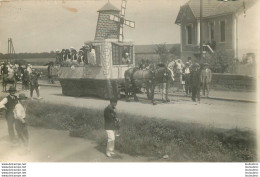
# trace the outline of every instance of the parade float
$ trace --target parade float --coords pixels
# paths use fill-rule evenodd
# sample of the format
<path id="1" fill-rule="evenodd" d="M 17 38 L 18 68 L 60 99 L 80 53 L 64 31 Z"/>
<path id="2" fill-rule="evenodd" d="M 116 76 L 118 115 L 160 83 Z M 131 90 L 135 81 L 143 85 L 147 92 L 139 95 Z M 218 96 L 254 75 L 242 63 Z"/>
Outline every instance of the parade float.
<path id="1" fill-rule="evenodd" d="M 73 63 L 62 65 L 59 70 L 59 79 L 62 89 L 62 94 L 70 96 L 95 96 L 107 99 L 120 96 L 120 92 L 124 85 L 124 72 L 135 65 L 134 45 L 132 41 L 128 41 L 124 40 L 123 29 L 124 25 L 134 28 L 136 24 L 132 21 L 125 19 L 126 0 L 122 0 L 121 11 L 109 2 L 104 5 L 98 12 L 99 13 L 96 30 L 95 39 L 92 41 L 85 42 L 85 46 L 91 46 L 88 56 L 88 62 L 83 64 L 73 64 Z"/>

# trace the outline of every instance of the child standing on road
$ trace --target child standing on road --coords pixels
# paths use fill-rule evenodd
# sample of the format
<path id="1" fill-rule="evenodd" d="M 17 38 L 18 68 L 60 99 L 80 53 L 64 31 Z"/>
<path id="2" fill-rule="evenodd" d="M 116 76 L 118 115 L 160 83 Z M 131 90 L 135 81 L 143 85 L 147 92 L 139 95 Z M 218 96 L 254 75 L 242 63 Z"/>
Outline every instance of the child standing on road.
<path id="1" fill-rule="evenodd" d="M 115 155 L 114 151 L 115 141 L 115 134 L 117 129 L 118 131 L 119 127 L 119 121 L 117 118 L 115 108 L 116 110 L 117 100 L 118 99 L 113 98 L 111 99 L 110 100 L 110 104 L 105 108 L 104 113 L 104 119 L 105 123 L 104 127 L 106 131 L 108 139 L 107 144 L 106 154 L 109 158 L 110 157 L 113 155 Z"/>
<path id="2" fill-rule="evenodd" d="M 19 94 L 19 102 L 16 104 L 13 113 L 14 111 L 15 124 L 15 128 L 17 132 L 18 137 L 23 144 L 25 148 L 27 148 L 26 150 L 28 150 L 28 147 L 29 137 L 27 128 L 25 120 L 26 116 L 26 110 L 24 101 L 28 98 L 24 95 L 26 94 Z"/>

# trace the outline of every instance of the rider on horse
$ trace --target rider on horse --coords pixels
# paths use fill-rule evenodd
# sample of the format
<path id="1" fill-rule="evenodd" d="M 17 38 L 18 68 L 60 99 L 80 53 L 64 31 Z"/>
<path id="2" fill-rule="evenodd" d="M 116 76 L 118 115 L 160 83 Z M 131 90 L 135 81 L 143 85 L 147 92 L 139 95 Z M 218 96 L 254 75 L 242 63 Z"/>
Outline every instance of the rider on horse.
<path id="1" fill-rule="evenodd" d="M 3 76 L 3 78 L 8 76 L 8 68 L 6 64 L 5 62 L 1 71 Z"/>

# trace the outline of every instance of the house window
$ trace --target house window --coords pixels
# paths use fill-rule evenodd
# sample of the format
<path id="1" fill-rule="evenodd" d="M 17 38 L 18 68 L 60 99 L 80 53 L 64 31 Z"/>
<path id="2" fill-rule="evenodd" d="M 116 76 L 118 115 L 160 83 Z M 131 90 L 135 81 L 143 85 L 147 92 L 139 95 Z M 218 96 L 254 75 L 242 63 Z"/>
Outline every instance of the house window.
<path id="1" fill-rule="evenodd" d="M 193 26 L 190 25 L 186 26 L 186 34 L 187 40 L 187 44 L 192 44 L 192 27 Z"/>
<path id="2" fill-rule="evenodd" d="M 210 42 L 213 42 L 214 40 L 214 23 L 210 23 L 209 26 L 210 30 L 209 28 L 210 38 Z"/>
<path id="3" fill-rule="evenodd" d="M 123 45 L 125 46 L 114 44 L 113 42 L 112 47 L 112 55 L 113 65 L 124 65 L 133 64 L 133 46 L 129 45 Z"/>
<path id="4" fill-rule="evenodd" d="M 120 50 L 120 46 L 115 44 L 112 44 L 112 59 L 113 65 L 119 65 L 120 63 L 120 56 L 119 58 L 120 54 L 119 56 Z"/>
<path id="5" fill-rule="evenodd" d="M 220 35 L 221 39 L 220 40 L 221 42 L 225 42 L 225 21 L 221 21 L 220 24 L 220 32 L 221 34 Z"/>

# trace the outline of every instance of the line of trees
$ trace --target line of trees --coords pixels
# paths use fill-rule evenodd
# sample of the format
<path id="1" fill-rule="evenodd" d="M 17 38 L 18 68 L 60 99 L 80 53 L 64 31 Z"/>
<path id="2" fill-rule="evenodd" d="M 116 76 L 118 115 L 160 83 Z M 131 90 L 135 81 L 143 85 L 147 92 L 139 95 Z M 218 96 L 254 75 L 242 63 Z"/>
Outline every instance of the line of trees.
<path id="1" fill-rule="evenodd" d="M 50 52 L 33 53 L 24 53 L 10 54 L 6 54 L 0 53 L 0 59 L 10 59 L 8 58 L 17 59 L 22 59 L 37 58 L 55 58 L 56 55 L 54 51 L 52 51 Z"/>

